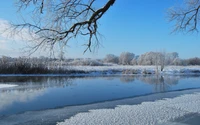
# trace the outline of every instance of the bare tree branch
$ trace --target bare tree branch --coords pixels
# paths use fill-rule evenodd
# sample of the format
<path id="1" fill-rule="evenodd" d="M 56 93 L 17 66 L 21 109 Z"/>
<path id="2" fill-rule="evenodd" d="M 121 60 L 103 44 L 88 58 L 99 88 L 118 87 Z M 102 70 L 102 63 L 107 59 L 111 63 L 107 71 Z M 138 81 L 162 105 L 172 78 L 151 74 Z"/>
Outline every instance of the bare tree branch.
<path id="1" fill-rule="evenodd" d="M 13 24 L 14 30 L 18 30 L 26 28 L 28 29 L 30 33 L 34 33 L 37 37 L 33 40 L 37 43 L 33 48 L 35 51 L 42 46 L 49 45 L 53 48 L 53 47 L 57 42 L 61 42 L 66 45 L 68 41 L 73 39 L 79 36 L 83 36 L 87 38 L 87 44 L 84 45 L 88 46 L 84 52 L 85 52 L 89 49 L 91 51 L 92 42 L 95 41 L 99 42 L 98 39 L 98 21 L 108 10 L 115 2 L 115 0 L 109 0 L 105 3 L 103 7 L 98 9 L 95 8 L 96 2 L 98 0 L 55 0 L 57 1 L 51 0 L 18 0 L 16 4 L 19 8 L 19 11 L 22 11 L 24 9 L 29 9 L 34 8 L 32 11 L 33 19 L 30 23 L 26 21 L 20 24 Z"/>
<path id="2" fill-rule="evenodd" d="M 170 8 L 168 12 L 169 20 L 170 21 L 175 22 L 175 24 L 173 32 L 179 31 L 188 32 L 194 32 L 194 31 L 198 32 L 198 27 L 199 27 L 198 23 L 199 21 L 199 17 L 200 1 L 198 0 L 186 0 L 183 7 L 176 7 Z"/>

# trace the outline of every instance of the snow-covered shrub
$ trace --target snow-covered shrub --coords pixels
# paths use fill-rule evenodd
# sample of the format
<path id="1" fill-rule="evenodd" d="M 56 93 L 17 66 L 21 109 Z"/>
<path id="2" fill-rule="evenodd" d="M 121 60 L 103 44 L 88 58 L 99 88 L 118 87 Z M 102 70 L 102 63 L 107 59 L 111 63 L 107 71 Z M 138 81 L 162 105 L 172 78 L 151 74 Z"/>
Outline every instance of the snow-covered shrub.
<path id="1" fill-rule="evenodd" d="M 86 59 L 75 59 L 75 60 L 68 63 L 68 65 L 81 66 L 102 66 L 105 65 L 101 62 L 96 60 Z"/>
<path id="2" fill-rule="evenodd" d="M 191 65 L 200 65 L 200 58 L 194 57 L 196 58 L 192 58 L 188 59 L 188 64 Z"/>
<path id="3" fill-rule="evenodd" d="M 155 74 L 155 70 L 150 70 L 144 69 L 142 72 L 142 74 Z"/>
<path id="4" fill-rule="evenodd" d="M 129 69 L 131 70 L 127 69 L 125 70 L 124 71 L 123 69 L 122 74 L 139 74 L 141 72 L 137 69 Z"/>

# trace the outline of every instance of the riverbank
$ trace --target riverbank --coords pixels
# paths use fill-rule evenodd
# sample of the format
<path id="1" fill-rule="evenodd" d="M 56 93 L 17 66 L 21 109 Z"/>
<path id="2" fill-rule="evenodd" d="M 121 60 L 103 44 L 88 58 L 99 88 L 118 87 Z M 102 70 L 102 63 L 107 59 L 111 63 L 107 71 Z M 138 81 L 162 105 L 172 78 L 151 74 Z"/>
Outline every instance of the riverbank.
<path id="1" fill-rule="evenodd" d="M 162 72 L 159 67 L 153 66 L 130 66 L 118 65 L 114 65 L 112 66 L 67 66 L 62 68 L 69 70 L 68 71 L 78 72 L 74 74 L 76 74 L 76 75 L 80 74 L 99 75 L 103 75 L 118 74 L 122 75 L 143 74 L 159 74 L 166 75 L 164 74 L 173 75 L 179 75 L 183 74 L 187 75 L 192 74 L 200 74 L 200 66 L 166 66 Z"/>
<path id="2" fill-rule="evenodd" d="M 15 73 L 14 71 L 10 72 L 9 71 L 5 73 L 4 72 L 0 72 L 0 76 L 22 76 L 26 75 L 33 76 L 50 76 L 52 75 L 57 76 L 61 75 L 62 76 L 94 76 L 113 75 L 146 75 L 150 74 L 163 75 L 200 75 L 200 66 L 166 66 L 162 72 L 159 67 L 153 66 L 135 66 L 117 65 L 113 65 L 109 66 L 71 66 L 53 67 L 49 68 L 41 67 L 42 69 L 37 70 L 39 71 L 44 69 L 46 71 L 40 72 L 39 72 L 29 69 L 30 67 L 27 69 L 23 69 L 28 71 L 18 72 Z"/>

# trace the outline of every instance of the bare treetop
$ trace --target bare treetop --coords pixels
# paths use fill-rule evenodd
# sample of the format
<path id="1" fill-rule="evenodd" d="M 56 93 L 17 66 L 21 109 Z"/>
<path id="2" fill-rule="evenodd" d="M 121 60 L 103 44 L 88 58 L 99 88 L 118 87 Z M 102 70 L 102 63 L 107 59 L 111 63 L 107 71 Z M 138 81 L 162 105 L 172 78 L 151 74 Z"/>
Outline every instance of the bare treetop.
<path id="1" fill-rule="evenodd" d="M 184 0 L 184 4 L 183 5 L 178 7 L 174 7 L 170 8 L 168 12 L 169 20 L 175 22 L 175 26 L 174 31 L 179 31 L 190 32 L 197 31 L 198 33 L 199 23 L 199 14 L 200 4 L 200 0 Z"/>
<path id="2" fill-rule="evenodd" d="M 97 0 L 17 0 L 16 4 L 19 8 L 19 11 L 26 10 L 30 11 L 32 15 L 31 21 L 25 21 L 21 24 L 14 25 L 14 30 L 19 30 L 27 28 L 31 34 L 34 33 L 38 37 L 34 37 L 34 40 L 37 44 L 33 48 L 34 51 L 43 46 L 50 46 L 52 49 L 55 43 L 59 43 L 63 46 L 67 45 L 68 41 L 79 36 L 82 36 L 87 39 L 87 44 L 84 45 L 88 46 L 84 52 L 86 52 L 89 48 L 90 52 L 92 43 L 98 44 L 98 21 L 104 14 L 115 2 L 115 0 L 107 0 L 101 8 L 95 8 L 97 4 Z"/>

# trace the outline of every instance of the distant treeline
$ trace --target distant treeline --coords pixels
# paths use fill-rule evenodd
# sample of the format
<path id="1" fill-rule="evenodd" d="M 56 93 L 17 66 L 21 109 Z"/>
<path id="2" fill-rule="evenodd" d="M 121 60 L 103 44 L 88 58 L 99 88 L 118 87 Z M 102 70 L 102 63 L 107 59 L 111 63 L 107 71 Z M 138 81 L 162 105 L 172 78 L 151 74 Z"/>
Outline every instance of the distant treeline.
<path id="1" fill-rule="evenodd" d="M 88 58 L 82 59 L 83 58 L 69 59 L 58 59 L 54 58 L 54 59 L 46 57 L 35 57 L 31 58 L 23 57 L 14 58 L 5 56 L 0 57 L 0 74 L 57 74 L 84 73 L 84 71 L 74 71 L 66 69 L 65 66 L 100 66 L 116 64 L 119 65 L 160 65 L 164 67 L 164 66 L 169 65 L 179 65 L 183 66 L 192 65 L 200 65 L 200 58 L 197 57 L 188 59 L 180 59 L 177 52 L 168 53 L 164 52 L 148 52 L 138 56 L 133 53 L 127 52 L 123 52 L 118 56 L 111 54 L 106 55 L 105 58 L 101 59 L 92 59 Z"/>
<path id="2" fill-rule="evenodd" d="M 106 56 L 103 61 L 107 63 L 111 63 L 125 65 L 160 65 L 162 62 L 165 65 L 179 65 L 183 66 L 192 65 L 200 65 L 200 58 L 196 57 L 187 59 L 183 59 L 179 58 L 179 56 L 177 52 L 165 53 L 167 52 L 148 52 L 143 54 L 139 56 L 140 55 L 136 55 L 133 53 L 128 52 L 124 52 L 119 55 L 121 56 L 118 56 L 111 54 L 106 55 Z"/>

